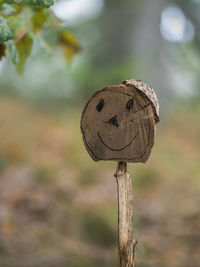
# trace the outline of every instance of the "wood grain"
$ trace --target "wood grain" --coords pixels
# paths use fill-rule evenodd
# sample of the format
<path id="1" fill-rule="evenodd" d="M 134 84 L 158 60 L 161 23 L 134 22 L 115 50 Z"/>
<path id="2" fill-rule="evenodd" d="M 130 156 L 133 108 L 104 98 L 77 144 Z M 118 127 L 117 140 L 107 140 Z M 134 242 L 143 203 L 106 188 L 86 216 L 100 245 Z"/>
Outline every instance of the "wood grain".
<path id="1" fill-rule="evenodd" d="M 135 267 L 134 263 L 135 249 L 136 243 L 133 236 L 133 197 L 132 184 L 131 179 L 127 170 L 127 166 L 126 162 L 118 162 L 117 169 L 115 175 L 117 183 L 118 199 L 118 249 L 119 267 Z"/>
<path id="2" fill-rule="evenodd" d="M 81 121 L 81 129 L 85 146 L 90 155 L 95 161 L 102 160 L 110 160 L 132 162 L 146 162 L 151 152 L 154 143 L 155 127 L 155 115 L 152 103 L 144 93 L 132 86 L 131 87 L 124 84 L 120 84 L 107 87 L 97 92 L 90 98 L 83 111 Z"/>

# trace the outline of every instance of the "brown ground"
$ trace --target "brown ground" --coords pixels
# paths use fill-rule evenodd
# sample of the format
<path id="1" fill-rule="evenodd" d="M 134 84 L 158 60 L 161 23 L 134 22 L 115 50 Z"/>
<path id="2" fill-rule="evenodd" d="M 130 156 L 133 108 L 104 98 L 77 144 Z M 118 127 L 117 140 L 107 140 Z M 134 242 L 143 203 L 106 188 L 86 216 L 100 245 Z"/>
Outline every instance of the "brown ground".
<path id="1" fill-rule="evenodd" d="M 110 162 L 93 162 L 88 155 L 83 145 L 79 129 L 80 110 L 67 108 L 59 112 L 48 112 L 37 109 L 24 101 L 1 96 L 0 105 L 0 267 L 84 267 L 117 266 L 117 217 L 116 184 L 113 175 L 117 164 Z M 129 164 L 129 170 L 133 179 L 135 198 L 135 209 L 134 228 L 135 236 L 139 240 L 136 257 L 137 261 L 137 267 L 199 267 L 200 237 L 199 225 L 200 221 L 200 139 L 199 110 L 182 109 L 167 118 L 163 118 L 158 130 L 155 147 L 147 164 Z"/>

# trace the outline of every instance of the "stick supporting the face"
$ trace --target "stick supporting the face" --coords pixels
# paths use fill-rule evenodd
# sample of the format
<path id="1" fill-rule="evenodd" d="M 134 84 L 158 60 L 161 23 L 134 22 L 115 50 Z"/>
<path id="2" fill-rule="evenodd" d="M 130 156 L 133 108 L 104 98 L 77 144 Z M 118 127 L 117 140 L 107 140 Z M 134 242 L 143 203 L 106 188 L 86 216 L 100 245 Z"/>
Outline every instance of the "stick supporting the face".
<path id="1" fill-rule="evenodd" d="M 118 197 L 118 251 L 119 263 L 119 267 L 133 267 L 135 266 L 134 262 L 134 258 L 136 242 L 134 241 L 133 232 L 133 195 L 132 184 L 130 176 L 127 170 L 127 163 L 122 161 L 118 163 L 117 169 L 115 175 L 117 183 Z"/>

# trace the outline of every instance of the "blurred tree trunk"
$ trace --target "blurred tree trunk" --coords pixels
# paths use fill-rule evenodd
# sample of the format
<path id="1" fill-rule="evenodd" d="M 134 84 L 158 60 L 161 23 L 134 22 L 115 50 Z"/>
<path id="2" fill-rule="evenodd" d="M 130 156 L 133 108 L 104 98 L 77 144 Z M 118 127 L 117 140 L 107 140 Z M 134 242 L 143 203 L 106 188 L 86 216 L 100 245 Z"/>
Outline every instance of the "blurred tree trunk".
<path id="1" fill-rule="evenodd" d="M 153 88 L 161 88 L 158 92 L 158 98 L 161 94 L 161 101 L 164 100 L 161 104 L 163 108 L 170 103 L 165 100 L 170 98 L 170 70 L 169 62 L 166 50 L 163 49 L 165 42 L 162 37 L 160 31 L 160 19 L 163 8 L 169 4 L 169 0 L 161 0 L 127 1 L 126 4 L 122 1 L 119 0 L 105 1 L 105 9 L 99 20 L 98 24 L 102 30 L 103 35 L 101 39 L 102 41 L 98 46 L 98 52 L 94 58 L 94 64 L 99 68 L 117 67 L 129 60 L 132 67 L 132 77 L 123 77 L 126 78 L 134 78 L 143 80 L 151 84 Z M 120 80 L 115 82 L 121 82 Z"/>

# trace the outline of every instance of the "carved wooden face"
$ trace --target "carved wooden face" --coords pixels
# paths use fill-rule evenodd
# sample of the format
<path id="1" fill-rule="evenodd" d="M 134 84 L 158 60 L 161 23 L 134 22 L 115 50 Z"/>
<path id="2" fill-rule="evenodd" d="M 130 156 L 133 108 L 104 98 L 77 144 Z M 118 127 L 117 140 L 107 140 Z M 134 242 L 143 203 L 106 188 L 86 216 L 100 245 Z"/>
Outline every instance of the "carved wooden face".
<path id="1" fill-rule="evenodd" d="M 95 161 L 100 160 L 111 160 L 133 162 L 145 162 L 149 157 L 154 141 L 155 125 L 154 114 L 150 100 L 141 92 L 134 88 L 127 87 L 126 85 L 116 85 L 114 86 L 107 87 L 95 93 L 88 102 L 83 112 L 81 122 L 81 129 L 85 145 L 90 155 Z"/>

